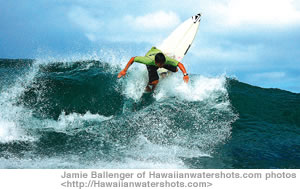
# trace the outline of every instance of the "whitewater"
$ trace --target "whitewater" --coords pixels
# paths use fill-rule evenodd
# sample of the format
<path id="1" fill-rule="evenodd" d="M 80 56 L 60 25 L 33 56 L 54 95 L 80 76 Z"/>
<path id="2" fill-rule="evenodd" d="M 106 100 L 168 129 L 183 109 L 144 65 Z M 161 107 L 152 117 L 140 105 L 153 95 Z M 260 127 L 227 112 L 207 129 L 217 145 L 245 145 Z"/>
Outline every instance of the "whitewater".
<path id="1" fill-rule="evenodd" d="M 224 75 L 209 77 L 201 75 L 191 75 L 189 84 L 184 83 L 180 73 L 173 74 L 160 82 L 154 93 L 143 93 L 147 80 L 147 71 L 145 66 L 136 64 L 131 67 L 126 78 L 117 80 L 117 74 L 126 62 L 124 58 L 114 58 L 107 61 L 95 56 L 91 58 L 81 57 L 62 59 L 49 58 L 30 60 L 20 59 L 14 60 L 0 59 L 1 83 L 0 104 L 0 168 L 300 168 L 300 126 L 299 113 L 300 95 L 276 89 L 264 89 L 239 82 Z"/>

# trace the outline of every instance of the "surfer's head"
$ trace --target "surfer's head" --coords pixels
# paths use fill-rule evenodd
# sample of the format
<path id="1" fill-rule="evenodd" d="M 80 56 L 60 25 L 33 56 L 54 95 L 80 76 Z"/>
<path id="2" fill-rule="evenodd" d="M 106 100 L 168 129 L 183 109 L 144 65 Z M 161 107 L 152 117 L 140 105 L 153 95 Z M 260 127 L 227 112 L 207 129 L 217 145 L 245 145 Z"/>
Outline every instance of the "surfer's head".
<path id="1" fill-rule="evenodd" d="M 157 53 L 155 56 L 155 64 L 159 67 L 163 67 L 164 63 L 165 63 L 166 59 L 163 53 Z"/>

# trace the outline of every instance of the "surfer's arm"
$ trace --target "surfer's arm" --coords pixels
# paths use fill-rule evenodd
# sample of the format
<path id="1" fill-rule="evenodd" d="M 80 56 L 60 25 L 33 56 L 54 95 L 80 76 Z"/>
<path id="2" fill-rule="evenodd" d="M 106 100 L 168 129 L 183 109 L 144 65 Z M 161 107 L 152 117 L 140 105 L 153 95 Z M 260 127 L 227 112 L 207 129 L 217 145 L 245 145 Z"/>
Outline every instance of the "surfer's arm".
<path id="1" fill-rule="evenodd" d="M 135 57 L 132 57 L 129 61 L 124 69 L 118 74 L 118 78 L 122 78 L 120 77 L 125 76 L 127 71 L 129 67 L 133 64 Z"/>
<path id="2" fill-rule="evenodd" d="M 189 77 L 183 64 L 179 62 L 178 65 L 178 66 L 182 72 L 184 76 L 183 79 L 187 84 L 189 80 Z"/>

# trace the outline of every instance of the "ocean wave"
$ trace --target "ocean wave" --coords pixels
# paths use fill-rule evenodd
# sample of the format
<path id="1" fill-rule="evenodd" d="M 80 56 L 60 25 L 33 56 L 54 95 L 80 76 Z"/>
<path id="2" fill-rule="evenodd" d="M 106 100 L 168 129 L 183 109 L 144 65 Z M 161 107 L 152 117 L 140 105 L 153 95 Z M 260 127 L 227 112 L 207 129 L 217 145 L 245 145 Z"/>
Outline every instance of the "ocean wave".
<path id="1" fill-rule="evenodd" d="M 299 121 L 297 105 L 299 101 L 299 95 L 283 91 L 271 89 L 263 89 L 244 84 L 236 80 L 228 78 L 224 75 L 213 77 L 207 77 L 199 75 L 191 75 L 189 84 L 184 83 L 181 74 L 175 73 L 161 80 L 154 93 L 145 93 L 144 89 L 147 82 L 147 72 L 145 66 L 136 64 L 130 68 L 126 77 L 118 80 L 117 75 L 121 68 L 118 66 L 123 59 L 114 59 L 112 63 L 101 60 L 101 58 L 92 57 L 77 59 L 39 59 L 23 66 L 27 67 L 21 75 L 9 75 L 16 78 L 12 84 L 8 85 L 1 84 L 4 89 L 0 93 L 0 145 L 4 149 L 0 154 L 1 167 L 6 168 L 139 168 L 182 168 L 251 167 L 252 159 L 243 164 L 232 165 L 233 157 L 230 152 L 237 153 L 239 147 L 244 145 L 241 151 L 249 147 L 249 153 L 259 153 L 248 144 L 258 144 L 252 141 L 254 134 L 258 137 L 254 140 L 261 141 L 266 135 L 258 131 L 269 132 L 267 125 L 274 129 L 268 137 L 277 136 L 277 131 L 283 131 L 290 135 L 294 133 L 294 141 L 299 141 Z M 22 162 L 20 166 L 12 163 L 17 159 Z M 266 149 L 266 145 L 262 141 L 261 149 Z M 288 142 L 284 145 L 292 145 Z M 277 150 L 273 153 L 281 153 Z M 295 153 L 294 158 L 299 157 Z M 2 71 L 7 68 L 1 67 Z"/>

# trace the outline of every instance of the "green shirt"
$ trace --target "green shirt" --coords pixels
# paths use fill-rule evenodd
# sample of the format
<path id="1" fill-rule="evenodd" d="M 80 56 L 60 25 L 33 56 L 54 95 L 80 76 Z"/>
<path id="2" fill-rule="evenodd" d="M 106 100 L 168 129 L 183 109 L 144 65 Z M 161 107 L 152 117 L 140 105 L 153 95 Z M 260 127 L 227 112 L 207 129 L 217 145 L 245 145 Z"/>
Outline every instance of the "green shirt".
<path id="1" fill-rule="evenodd" d="M 155 56 L 157 53 L 161 53 L 163 52 L 155 47 L 152 47 L 146 54 L 145 56 L 137 56 L 134 58 L 134 62 L 142 63 L 143 64 L 147 65 L 158 66 L 155 63 Z M 176 60 L 169 57 L 165 55 L 166 60 L 165 64 L 171 65 L 173 66 L 177 66 L 179 62 Z"/>

